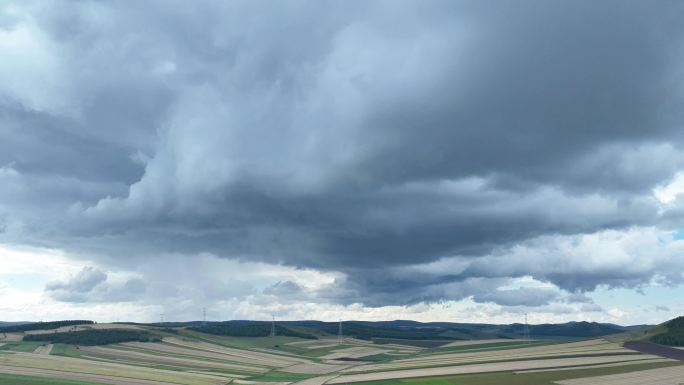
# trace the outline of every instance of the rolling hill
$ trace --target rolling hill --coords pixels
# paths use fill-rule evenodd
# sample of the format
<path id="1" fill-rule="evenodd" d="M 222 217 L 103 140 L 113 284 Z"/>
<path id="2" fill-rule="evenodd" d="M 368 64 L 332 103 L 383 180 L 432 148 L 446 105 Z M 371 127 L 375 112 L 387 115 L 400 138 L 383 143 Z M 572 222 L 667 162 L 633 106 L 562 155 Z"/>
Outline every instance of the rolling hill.
<path id="1" fill-rule="evenodd" d="M 646 341 L 662 345 L 675 346 L 684 346 L 684 316 L 682 316 L 668 321 L 662 324 L 645 331 L 641 334 L 637 334 L 639 340 Z"/>

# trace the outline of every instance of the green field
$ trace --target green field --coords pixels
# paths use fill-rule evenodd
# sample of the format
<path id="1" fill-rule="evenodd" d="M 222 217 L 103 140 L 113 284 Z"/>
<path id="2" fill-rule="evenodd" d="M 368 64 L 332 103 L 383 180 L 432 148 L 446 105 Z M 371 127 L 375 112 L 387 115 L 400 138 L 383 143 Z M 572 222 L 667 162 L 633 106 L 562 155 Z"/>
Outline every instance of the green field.
<path id="1" fill-rule="evenodd" d="M 279 350 L 313 358 L 320 357 L 332 353 L 337 350 L 354 347 L 357 345 L 344 344 L 340 344 L 340 345 L 318 348 L 309 349 L 296 346 L 297 345 L 281 345 L 277 348 Z"/>
<path id="2" fill-rule="evenodd" d="M 304 380 L 309 378 L 316 377 L 316 375 L 291 373 L 277 371 L 273 371 L 260 375 L 250 377 L 250 381 L 275 382 L 292 382 Z"/>
<path id="3" fill-rule="evenodd" d="M 485 374 L 465 375 L 430 377 L 362 382 L 349 383 L 355 385 L 407 385 L 405 384 L 422 385 L 553 385 L 554 381 L 577 378 L 589 377 L 623 373 L 642 370 L 652 369 L 683 365 L 681 362 L 668 362 L 664 363 L 637 364 L 615 367 L 609 367 L 590 369 L 586 368 L 574 370 L 550 371 L 522 374 L 516 374 L 512 372 L 504 372 Z"/>
<path id="4" fill-rule="evenodd" d="M 77 358 L 82 355 L 80 351 L 73 345 L 59 344 L 55 344 L 50 354 L 53 355 L 57 355 L 69 357 L 73 357 Z"/>
<path id="5" fill-rule="evenodd" d="M 3 350 L 19 352 L 33 352 L 37 348 L 42 345 L 47 344 L 44 342 L 9 342 L 0 347 L 0 350 Z"/>
<path id="6" fill-rule="evenodd" d="M 232 337 L 208 334 L 198 332 L 190 330 L 183 330 L 178 334 L 182 337 L 212 343 L 229 347 L 247 349 L 252 349 L 256 348 L 281 350 L 288 351 L 283 349 L 284 345 L 291 342 L 302 341 L 305 340 L 299 338 L 282 336 L 270 337 Z"/>
<path id="7" fill-rule="evenodd" d="M 103 385 L 98 383 L 78 381 L 54 379 L 41 377 L 18 375 L 4 374 L 0 374 L 0 384 L 13 385 Z"/>

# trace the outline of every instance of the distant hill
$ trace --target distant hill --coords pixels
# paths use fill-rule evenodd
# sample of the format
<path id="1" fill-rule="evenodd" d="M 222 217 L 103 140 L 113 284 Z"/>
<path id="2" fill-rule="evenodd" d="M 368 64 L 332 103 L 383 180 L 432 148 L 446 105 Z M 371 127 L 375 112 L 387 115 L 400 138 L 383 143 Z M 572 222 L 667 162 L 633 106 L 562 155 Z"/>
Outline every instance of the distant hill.
<path id="1" fill-rule="evenodd" d="M 26 324 L 32 323 L 33 322 L 26 321 L 10 322 L 0 321 L 0 327 L 12 326 Z"/>
<path id="2" fill-rule="evenodd" d="M 559 324 L 550 324 L 534 325 L 530 327 L 530 333 L 534 336 L 551 336 L 574 337 L 580 338 L 602 336 L 621 333 L 630 329 L 616 325 L 591 322 L 569 322 L 571 323 Z"/>
<path id="3" fill-rule="evenodd" d="M 217 335 L 240 337 L 265 337 L 270 335 L 272 326 L 270 322 L 256 322 L 248 323 L 227 321 L 223 323 L 203 326 L 192 326 L 187 329 L 200 332 Z M 311 334 L 298 332 L 279 325 L 275 325 L 274 330 L 275 334 L 281 336 L 287 336 L 308 339 L 316 339 L 317 337 Z"/>
<path id="4" fill-rule="evenodd" d="M 525 325 L 518 323 L 506 325 L 433 322 L 426 323 L 404 320 L 374 322 L 366 321 L 343 321 L 343 334 L 348 337 L 370 340 L 391 342 L 393 340 L 422 340 L 443 341 L 500 338 L 510 339 L 523 338 Z M 589 338 L 642 330 L 652 327 L 648 325 L 622 326 L 613 324 L 589 322 L 570 322 L 561 324 L 549 324 L 529 325 L 531 337 L 537 339 L 558 339 Z M 218 333 L 241 334 L 247 330 L 251 332 L 255 330 L 261 335 L 270 331 L 270 322 L 242 320 L 220 322 L 207 322 L 202 328 L 202 323 L 197 321 L 179 323 L 149 324 L 154 326 L 177 327 L 189 327 L 193 330 Z M 277 321 L 276 324 L 298 334 L 307 334 L 325 338 L 338 335 L 339 322 L 327 322 L 311 320 L 303 321 Z"/>
<path id="5" fill-rule="evenodd" d="M 673 319 L 646 331 L 644 331 L 643 335 L 638 335 L 639 339 L 663 345 L 676 346 L 684 346 L 684 316 L 682 316 L 677 318 Z"/>
<path id="6" fill-rule="evenodd" d="M 398 340 L 443 341 L 485 339 L 515 339 L 524 337 L 524 325 L 520 323 L 508 324 L 489 324 L 438 322 L 422 322 L 407 320 L 395 320 L 391 321 L 343 321 L 343 334 L 348 337 L 370 340 L 391 342 Z M 529 325 L 530 334 L 533 339 L 565 339 L 598 337 L 622 333 L 631 333 L 644 339 L 644 330 L 654 330 L 653 325 L 643 325 L 623 326 L 607 323 L 585 322 L 569 322 L 560 324 L 547 324 Z M 124 322 L 119 324 L 139 325 L 163 328 L 188 328 L 207 333 L 229 335 L 268 335 L 270 331 L 270 321 L 233 320 L 217 322 L 190 321 L 185 322 L 142 323 Z M 277 321 L 277 334 L 306 338 L 329 338 L 337 335 L 340 323 L 309 320 L 300 321 Z M 60 321 L 55 323 L 0 322 L 0 332 L 18 332 L 37 329 L 49 329 L 68 324 L 91 323 L 93 321 Z M 648 332 L 649 338 L 664 331 L 665 325 L 659 325 L 658 333 Z"/>

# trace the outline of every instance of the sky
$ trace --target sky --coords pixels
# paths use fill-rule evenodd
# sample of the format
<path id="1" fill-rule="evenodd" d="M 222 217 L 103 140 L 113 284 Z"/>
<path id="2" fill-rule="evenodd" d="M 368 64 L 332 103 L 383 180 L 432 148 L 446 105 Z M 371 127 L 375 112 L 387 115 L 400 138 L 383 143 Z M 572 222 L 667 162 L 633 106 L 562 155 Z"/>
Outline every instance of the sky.
<path id="1" fill-rule="evenodd" d="M 284 1 L 62 1 L 0 0 L 0 321 L 88 319 L 106 321 L 198 320 L 206 307 L 207 319 L 413 320 L 502 323 L 522 322 L 525 312 L 532 323 L 588 320 L 621 324 L 659 323 L 684 313 L 684 3 L 678 1 L 586 0 L 465 1 L 461 0 Z"/>

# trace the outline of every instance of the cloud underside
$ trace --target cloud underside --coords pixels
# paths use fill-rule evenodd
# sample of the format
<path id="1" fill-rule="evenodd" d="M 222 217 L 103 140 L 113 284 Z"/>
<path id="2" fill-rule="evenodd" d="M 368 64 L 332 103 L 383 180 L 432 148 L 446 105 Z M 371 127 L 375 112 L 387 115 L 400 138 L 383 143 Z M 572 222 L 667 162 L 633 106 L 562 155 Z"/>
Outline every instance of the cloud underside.
<path id="1" fill-rule="evenodd" d="M 654 282 L 677 286 L 682 280 L 681 246 L 671 234 L 682 226 L 682 203 L 670 187 L 684 168 L 682 98 L 683 4 L 612 1 L 527 2 L 488 4 L 462 1 L 337 3 L 165 2 L 146 1 L 134 4 L 65 2 L 57 6 L 36 2 L 2 3 L 0 12 L 0 124 L 0 241 L 57 248 L 116 267 L 141 272 L 139 266 L 180 256 L 190 263 L 204 253 L 248 263 L 265 263 L 336 274 L 334 282 L 310 290 L 291 280 L 267 287 L 263 294 L 345 304 L 401 305 L 466 298 L 509 306 L 543 306 L 557 301 L 583 302 L 581 294 L 601 286 L 635 288 Z M 51 282 L 45 290 L 62 301 L 126 301 L 154 290 L 138 280 L 110 282 L 104 272 L 90 267 L 66 281 Z M 250 285 L 218 283 L 208 293 L 254 293 Z M 506 286 L 524 276 L 548 286 L 516 289 Z"/>

